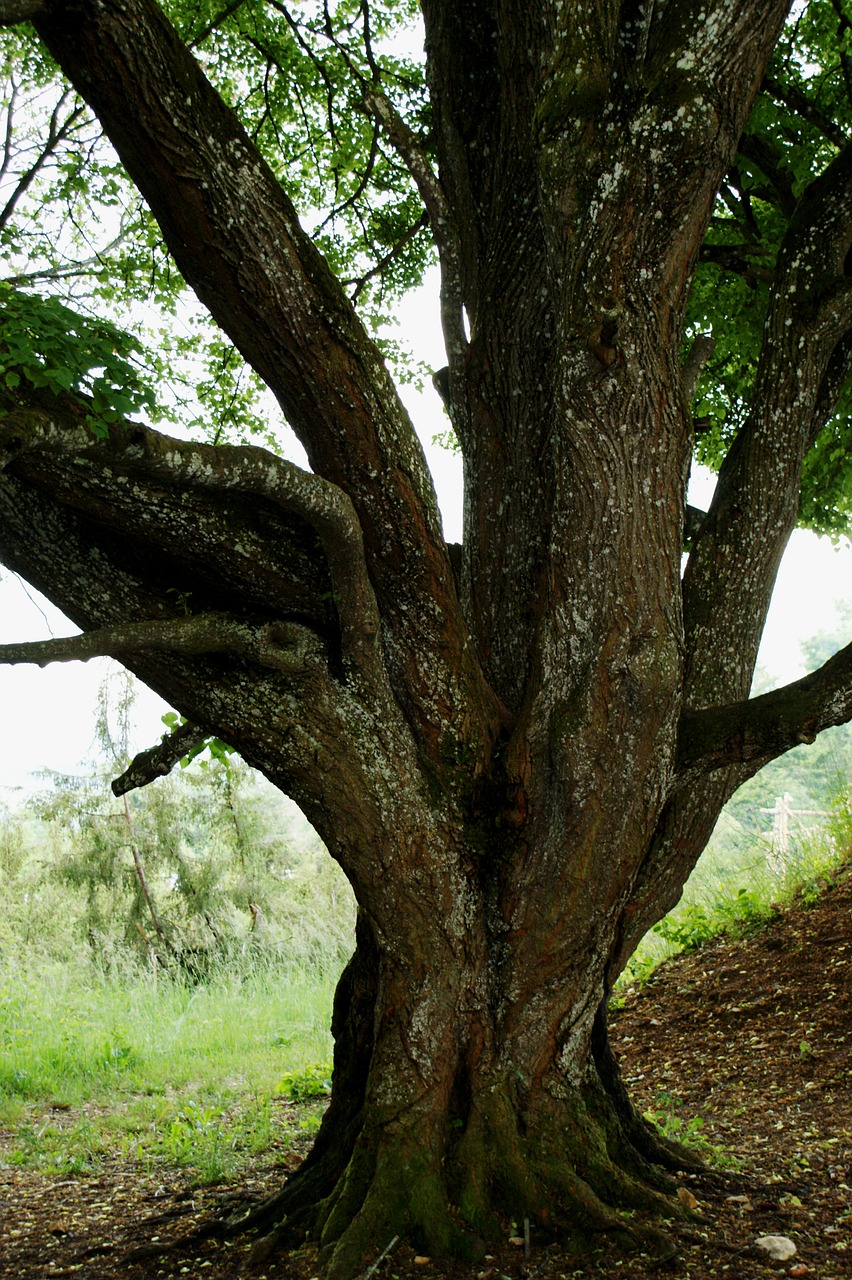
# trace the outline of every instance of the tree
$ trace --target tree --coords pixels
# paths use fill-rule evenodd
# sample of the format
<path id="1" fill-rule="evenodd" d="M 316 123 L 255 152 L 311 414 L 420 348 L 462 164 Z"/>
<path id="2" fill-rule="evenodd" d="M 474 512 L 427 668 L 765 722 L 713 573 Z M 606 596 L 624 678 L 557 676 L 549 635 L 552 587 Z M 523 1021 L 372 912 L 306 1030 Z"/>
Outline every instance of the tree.
<path id="1" fill-rule="evenodd" d="M 606 995 L 639 939 L 676 901 L 727 797 L 767 761 L 852 715 L 852 647 L 798 683 L 749 701 L 751 673 L 778 563 L 797 518 L 836 532 L 848 523 L 852 165 L 847 16 L 841 0 L 817 0 L 787 22 L 787 0 L 668 0 L 667 4 L 424 1 L 426 72 L 379 46 L 408 4 L 180 5 L 167 16 L 152 0 L 3 0 L 4 22 L 27 21 L 109 137 L 188 286 L 277 402 L 308 453 L 310 472 L 255 446 L 166 438 L 132 419 L 103 348 L 131 367 L 142 354 L 101 320 L 75 320 L 55 368 L 50 343 L 38 349 L 38 305 L 14 284 L 0 453 L 0 555 L 83 627 L 81 638 L 3 648 L 7 663 L 113 654 L 178 707 L 189 724 L 137 769 L 141 780 L 184 753 L 193 736 L 219 735 L 300 804 L 349 878 L 359 905 L 356 950 L 337 991 L 333 1098 L 311 1157 L 251 1224 L 317 1237 L 334 1277 L 359 1271 L 364 1251 L 399 1231 L 429 1253 L 474 1253 L 508 1215 L 578 1238 L 611 1233 L 646 1245 L 653 1229 L 625 1223 L 620 1207 L 677 1212 L 660 1166 L 681 1160 L 632 1113 L 606 1037 Z M 438 375 L 466 471 L 464 544 L 448 548 L 421 448 L 379 351 L 358 315 L 416 278 L 432 244 L 441 265 L 440 315 L 449 363 Z M 684 494 L 693 450 L 721 467 L 709 512 L 688 510 Z M 331 213 L 312 238 L 302 227 L 287 189 Z M 151 280 L 168 302 L 167 265 L 155 246 Z M 126 253 L 121 266 L 131 294 L 141 277 Z M 153 239 L 144 210 L 127 236 Z"/>

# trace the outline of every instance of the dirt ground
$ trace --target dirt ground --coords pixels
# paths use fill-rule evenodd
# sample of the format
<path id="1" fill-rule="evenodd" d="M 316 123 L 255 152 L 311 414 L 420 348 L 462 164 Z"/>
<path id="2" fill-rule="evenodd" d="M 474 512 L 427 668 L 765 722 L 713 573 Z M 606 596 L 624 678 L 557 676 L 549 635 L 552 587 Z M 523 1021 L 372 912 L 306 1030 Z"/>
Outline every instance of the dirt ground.
<path id="1" fill-rule="evenodd" d="M 663 1265 L 604 1247 L 593 1257 L 576 1258 L 531 1236 L 529 1257 L 521 1245 L 506 1244 L 473 1268 L 418 1258 L 398 1244 L 378 1263 L 387 1242 L 379 1241 L 364 1277 L 428 1280 L 580 1280 L 584 1277 L 680 1280 L 760 1280 L 771 1275 L 837 1280 L 852 1276 L 852 877 L 848 870 L 810 908 L 800 905 L 745 942 L 719 940 L 662 967 L 639 992 L 631 992 L 614 1020 L 613 1038 L 633 1099 L 672 1135 L 691 1140 L 709 1161 L 707 1173 L 680 1176 L 680 1197 L 696 1207 L 691 1221 L 669 1225 L 678 1255 Z M 130 1163 L 115 1163 L 90 1176 L 56 1178 L 8 1164 L 11 1135 L 0 1131 L 0 1277 L 27 1280 L 69 1275 L 87 1280 L 228 1280 L 247 1273 L 257 1280 L 311 1280 L 320 1273 L 312 1249 L 272 1257 L 248 1273 L 251 1239 L 210 1239 L 137 1262 L 128 1257 L 134 1249 L 179 1238 L 245 1201 L 256 1202 L 278 1185 L 299 1154 L 287 1138 L 295 1119 L 293 1104 L 279 1103 L 280 1140 L 239 1184 L 192 1189 L 180 1170 L 147 1171 Z M 785 1236 L 797 1250 L 785 1261 L 772 1261 L 755 1242 L 765 1236 Z"/>

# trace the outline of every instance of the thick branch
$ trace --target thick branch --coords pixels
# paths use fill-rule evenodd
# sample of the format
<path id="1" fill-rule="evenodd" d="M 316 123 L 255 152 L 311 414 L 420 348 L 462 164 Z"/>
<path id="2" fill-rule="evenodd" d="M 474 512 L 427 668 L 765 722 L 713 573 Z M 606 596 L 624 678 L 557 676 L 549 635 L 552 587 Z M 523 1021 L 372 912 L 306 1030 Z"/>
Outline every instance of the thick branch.
<path id="1" fill-rule="evenodd" d="M 208 735 L 194 723 L 186 722 L 171 733 L 166 733 L 158 744 L 137 754 L 123 773 L 112 781 L 111 786 L 114 795 L 120 796 L 134 789 L 144 787 L 159 777 L 166 776 L 178 762 L 194 747 L 202 742 Z"/>
<path id="2" fill-rule="evenodd" d="M 0 0 L 0 27 L 10 26 L 29 21 L 33 21 L 42 14 L 46 6 L 44 0 Z"/>
<path id="3" fill-rule="evenodd" d="M 413 719 L 426 726 L 437 743 L 448 696 L 453 704 L 452 718 L 462 722 L 471 688 L 478 706 L 490 700 L 462 615 L 446 553 L 437 502 L 422 449 L 378 351 L 321 254 L 300 226 L 292 203 L 236 117 L 217 94 L 154 0 L 48 0 L 35 28 L 67 76 L 91 106 L 154 215 L 185 279 L 244 356 L 273 391 L 307 450 L 312 470 L 340 487 L 351 499 L 362 529 L 370 576 L 391 645 L 394 685 Z M 431 656 L 414 669 L 402 659 L 409 652 Z"/>
<path id="4" fill-rule="evenodd" d="M 685 620 L 687 632 L 687 704 L 702 707 L 746 696 L 778 565 L 798 514 L 803 460 L 815 434 L 815 415 L 825 409 L 823 390 L 836 386 L 834 354 L 852 325 L 852 281 L 844 274 L 852 237 L 852 146 L 847 146 L 802 195 L 781 246 L 769 304 L 750 413 L 723 464 L 713 503 L 684 577 Z"/>
<path id="5" fill-rule="evenodd" d="M 379 615 L 366 567 L 360 525 L 350 500 L 333 484 L 257 446 L 213 446 L 177 441 L 138 426 L 115 427 L 108 442 L 102 442 L 82 426 L 70 429 L 44 413 L 37 419 L 28 411 L 19 427 L 20 414 L 10 414 L 0 431 L 0 469 L 24 453 L 41 447 L 55 453 L 101 457 L 109 468 L 192 489 L 236 492 L 265 498 L 309 523 L 320 538 L 327 560 L 340 624 L 344 655 L 365 674 L 376 673 Z"/>
<path id="6" fill-rule="evenodd" d="M 71 637 L 0 645 L 0 664 L 35 664 L 41 667 L 54 662 L 87 661 L 94 657 L 109 656 L 119 658 L 129 654 L 157 652 L 185 655 L 229 653 L 251 660 L 289 675 L 297 675 L 306 669 L 311 644 L 316 638 L 305 628 L 286 622 L 257 625 L 240 621 L 226 615 L 209 613 L 175 619 L 133 622 L 90 631 Z"/>
<path id="7" fill-rule="evenodd" d="M 756 698 L 726 706 L 686 712 L 681 721 L 678 754 L 678 765 L 681 781 L 694 780 L 697 775 L 733 765 L 741 766 L 739 782 L 757 772 L 764 764 L 800 744 L 813 742 L 818 734 L 829 727 L 845 723 L 852 718 L 852 647 L 851 643 L 816 671 L 795 682 Z"/>

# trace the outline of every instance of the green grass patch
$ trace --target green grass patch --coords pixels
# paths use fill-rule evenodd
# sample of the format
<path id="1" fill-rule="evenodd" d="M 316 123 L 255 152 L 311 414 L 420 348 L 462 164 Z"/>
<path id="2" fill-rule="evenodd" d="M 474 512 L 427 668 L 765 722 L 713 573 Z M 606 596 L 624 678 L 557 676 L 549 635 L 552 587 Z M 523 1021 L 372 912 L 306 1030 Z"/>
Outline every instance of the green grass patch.
<path id="1" fill-rule="evenodd" d="M 301 1104 L 325 1102 L 330 1088 L 331 1008 L 337 974 L 294 967 L 227 976 L 196 986 L 141 974 L 122 978 L 77 974 L 57 965 L 26 973 L 8 967 L 0 972 L 0 1123 L 13 1135 L 3 1157 L 7 1163 L 71 1175 L 97 1169 L 105 1159 L 119 1157 L 185 1169 L 192 1183 L 214 1182 L 231 1175 L 272 1143 L 276 1131 L 271 1100 L 284 1095 Z M 315 1132 L 323 1107 L 305 1106 L 291 1119 L 296 1137 Z"/>

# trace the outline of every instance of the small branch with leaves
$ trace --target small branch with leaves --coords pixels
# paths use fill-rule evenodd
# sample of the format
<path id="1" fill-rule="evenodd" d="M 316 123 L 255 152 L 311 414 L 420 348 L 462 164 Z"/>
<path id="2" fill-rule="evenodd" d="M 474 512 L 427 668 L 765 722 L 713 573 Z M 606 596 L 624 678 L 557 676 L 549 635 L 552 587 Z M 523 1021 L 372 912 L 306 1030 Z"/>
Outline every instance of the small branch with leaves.
<path id="1" fill-rule="evenodd" d="M 181 759 L 206 740 L 208 734 L 194 723 L 186 722 L 171 732 L 165 734 L 158 744 L 137 754 L 123 773 L 112 781 L 111 788 L 114 795 L 121 796 L 132 790 L 146 786 L 157 778 L 166 776 Z"/>

